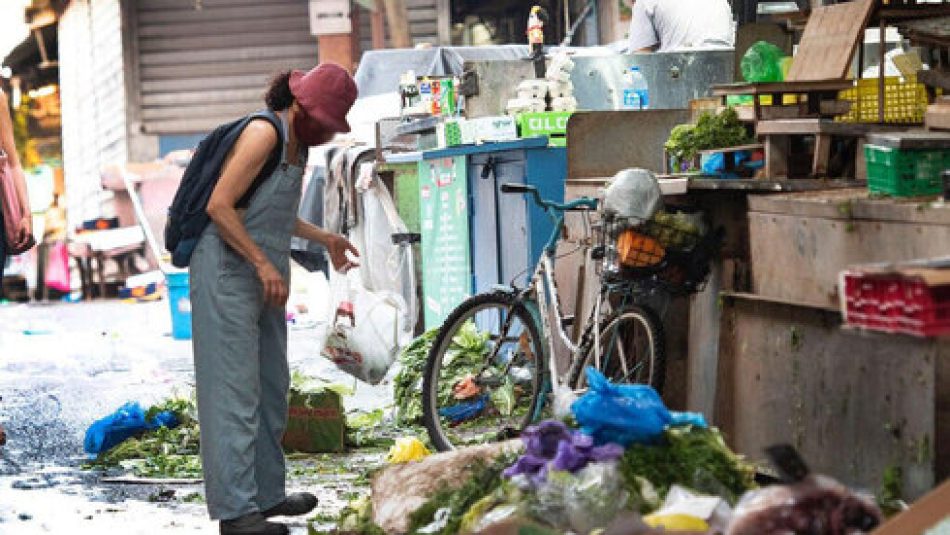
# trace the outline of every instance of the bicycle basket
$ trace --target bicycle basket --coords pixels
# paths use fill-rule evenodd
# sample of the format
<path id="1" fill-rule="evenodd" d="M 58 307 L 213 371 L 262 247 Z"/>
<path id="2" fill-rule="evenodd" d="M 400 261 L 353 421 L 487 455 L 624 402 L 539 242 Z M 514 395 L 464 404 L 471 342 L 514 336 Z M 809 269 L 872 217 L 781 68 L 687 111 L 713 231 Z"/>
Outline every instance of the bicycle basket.
<path id="1" fill-rule="evenodd" d="M 608 234 L 615 240 L 609 257 L 613 265 L 608 274 L 613 278 L 628 280 L 638 280 L 651 279 L 661 284 L 674 294 L 685 295 L 701 291 L 710 273 L 710 262 L 718 252 L 722 239 L 722 232 L 707 233 L 700 215 L 681 212 L 670 213 L 660 211 L 649 221 L 636 226 L 625 224 L 623 220 L 613 220 Z"/>

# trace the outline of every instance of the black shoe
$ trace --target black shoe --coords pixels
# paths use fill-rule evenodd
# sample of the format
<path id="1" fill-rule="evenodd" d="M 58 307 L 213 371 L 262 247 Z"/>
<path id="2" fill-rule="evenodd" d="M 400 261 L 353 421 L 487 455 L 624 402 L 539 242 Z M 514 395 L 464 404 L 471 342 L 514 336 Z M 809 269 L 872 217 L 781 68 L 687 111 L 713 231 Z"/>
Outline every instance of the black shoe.
<path id="1" fill-rule="evenodd" d="M 297 516 L 304 515 L 311 512 L 318 505 L 318 499 L 313 494 L 307 493 L 295 493 L 286 497 L 284 501 L 262 513 L 263 517 L 268 518 L 276 516 Z"/>
<path id="2" fill-rule="evenodd" d="M 256 512 L 234 519 L 220 521 L 219 526 L 220 535 L 289 535 L 289 529 L 285 525 L 266 521 L 264 516 L 260 512 Z"/>

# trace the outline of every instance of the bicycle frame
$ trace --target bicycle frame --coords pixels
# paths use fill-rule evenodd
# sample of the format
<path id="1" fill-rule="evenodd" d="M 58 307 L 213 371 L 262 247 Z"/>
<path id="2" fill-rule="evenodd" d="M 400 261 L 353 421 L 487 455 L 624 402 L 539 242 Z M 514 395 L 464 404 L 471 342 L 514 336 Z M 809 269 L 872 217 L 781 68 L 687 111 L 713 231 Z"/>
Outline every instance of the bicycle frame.
<path id="1" fill-rule="evenodd" d="M 538 205 L 543 208 L 554 224 L 554 230 L 545 247 L 533 274 L 521 296 L 522 300 L 530 300 L 532 292 L 538 308 L 538 320 L 542 338 L 546 340 L 551 375 L 552 379 L 560 383 L 560 377 L 557 372 L 555 358 L 556 350 L 554 330 L 572 354 L 572 359 L 576 357 L 581 345 L 575 343 L 564 327 L 565 319 L 561 306 L 557 284 L 554 274 L 554 262 L 558 244 L 561 239 L 566 212 L 579 209 L 584 213 L 585 231 L 585 243 L 582 247 L 586 263 L 590 249 L 590 244 L 586 243 L 591 237 L 589 212 L 596 209 L 598 204 L 595 199 L 583 198 L 564 204 L 553 203 L 542 199 L 535 189 L 524 191 L 533 194 Z M 589 321 L 599 322 L 600 296 Z M 548 302 L 549 298 L 557 324 L 554 328 L 550 324 L 551 317 Z"/>

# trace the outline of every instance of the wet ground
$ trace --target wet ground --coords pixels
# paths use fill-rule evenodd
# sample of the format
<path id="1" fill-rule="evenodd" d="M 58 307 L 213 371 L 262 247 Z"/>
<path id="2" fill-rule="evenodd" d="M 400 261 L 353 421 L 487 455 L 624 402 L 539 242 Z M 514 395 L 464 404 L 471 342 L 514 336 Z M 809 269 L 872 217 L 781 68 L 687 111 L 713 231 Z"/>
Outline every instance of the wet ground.
<path id="1" fill-rule="evenodd" d="M 65 534 L 106 533 L 110 534 L 217 533 L 217 526 L 208 520 L 202 502 L 202 485 L 107 484 L 98 474 L 79 469 L 85 459 L 82 450 L 83 435 L 89 424 L 132 399 L 147 406 L 173 394 L 187 395 L 192 391 L 193 377 L 190 342 L 175 341 L 169 336 L 170 322 L 167 302 L 128 304 L 116 301 L 101 301 L 89 303 L 42 305 L 0 305 L 0 421 L 7 428 L 8 444 L 0 449 L 0 533 L 12 535 L 43 533 Z M 366 485 L 365 471 L 380 462 L 380 453 L 358 452 L 345 456 L 293 457 L 289 465 L 288 490 L 306 490 L 317 494 L 322 502 L 317 514 L 332 515 Z M 370 409 L 391 405 L 391 387 L 358 385 L 319 356 L 319 333 L 316 328 L 291 328 L 290 351 L 291 367 L 307 374 L 357 387 L 355 395 L 346 399 L 347 409 Z M 306 522 L 302 519 L 290 523 L 294 534 L 306 534 Z"/>

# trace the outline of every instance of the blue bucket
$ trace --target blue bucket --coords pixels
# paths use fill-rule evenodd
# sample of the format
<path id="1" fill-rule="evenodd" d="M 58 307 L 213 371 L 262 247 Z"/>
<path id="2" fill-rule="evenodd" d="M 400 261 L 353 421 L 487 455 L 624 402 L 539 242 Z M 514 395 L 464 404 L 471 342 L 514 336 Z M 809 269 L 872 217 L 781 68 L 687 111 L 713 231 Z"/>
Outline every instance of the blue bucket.
<path id="1" fill-rule="evenodd" d="M 189 279 L 189 272 L 166 273 L 169 300 L 171 309 L 172 321 L 172 337 L 177 340 L 190 340 L 192 336 L 192 321 Z"/>

